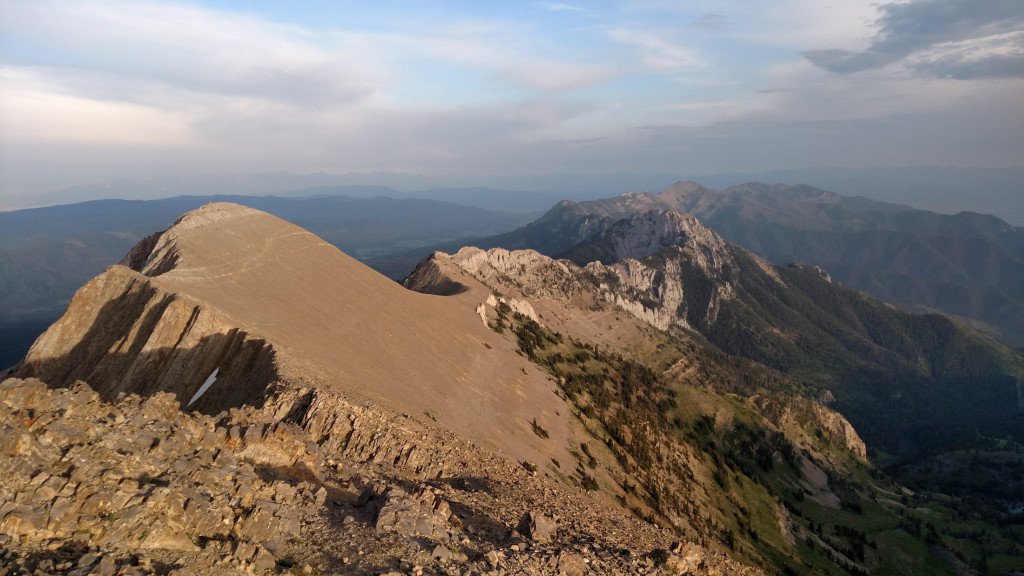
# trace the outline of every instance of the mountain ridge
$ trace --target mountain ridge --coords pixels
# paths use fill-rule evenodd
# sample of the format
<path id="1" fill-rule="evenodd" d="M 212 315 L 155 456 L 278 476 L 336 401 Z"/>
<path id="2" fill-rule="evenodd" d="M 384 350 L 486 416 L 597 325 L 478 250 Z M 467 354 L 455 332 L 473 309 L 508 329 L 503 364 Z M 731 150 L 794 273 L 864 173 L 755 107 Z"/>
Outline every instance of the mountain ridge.
<path id="1" fill-rule="evenodd" d="M 138 242 L 158 229 L 163 229 L 184 213 L 212 200 L 232 201 L 267 211 L 306 227 L 357 259 L 367 260 L 434 243 L 484 235 L 515 227 L 526 220 L 519 214 L 506 214 L 431 200 L 412 199 L 320 197 L 314 198 L 245 197 L 212 196 L 208 197 L 185 196 L 153 201 L 104 200 L 65 206 L 0 213 L 0 365 L 7 367 L 21 358 L 36 337 L 63 313 L 76 289 L 119 259 Z"/>
<path id="2" fill-rule="evenodd" d="M 777 369 L 822 390 L 831 389 L 836 402 L 875 445 L 895 453 L 906 449 L 887 440 L 930 436 L 939 421 L 945 422 L 946 433 L 1003 419 L 1019 418 L 1024 408 L 1018 401 L 1014 381 L 1024 376 L 1024 360 L 992 340 L 980 337 L 941 316 L 913 316 L 884 306 L 838 284 L 818 267 L 772 265 L 718 236 L 691 215 L 682 215 L 666 209 L 637 211 L 614 223 L 605 218 L 596 234 L 589 216 L 577 222 L 588 239 L 562 255 L 579 266 L 570 272 L 563 265 L 547 269 L 575 277 L 573 282 L 548 275 L 534 279 L 529 291 L 550 295 L 553 287 L 586 284 L 599 296 L 660 330 L 695 331 L 728 354 L 736 354 Z M 914 398 L 933 397 L 925 404 L 946 405 L 939 397 L 958 398 L 959 414 L 922 410 L 899 399 L 912 388 Z M 452 258 L 476 271 L 480 257 L 464 249 Z M 491 258 L 515 262 L 518 253 L 496 249 Z M 884 424 L 871 415 L 897 411 L 901 416 Z M 631 194 L 632 208 L 651 195 Z M 540 256 L 525 257 L 534 266 Z M 989 370 L 997 365 L 1010 371 Z"/>
<path id="3" fill-rule="evenodd" d="M 1024 344 L 1024 293 L 1016 278 L 1024 277 L 1024 229 L 1014 227 L 993 216 L 970 213 L 943 215 L 863 198 L 844 197 L 808 186 L 746 184 L 719 191 L 711 190 L 691 181 L 674 185 L 660 193 L 632 192 L 615 197 L 578 203 L 559 203 L 541 218 L 517 230 L 477 242 L 482 247 L 532 248 L 553 257 L 563 257 L 578 244 L 604 232 L 608 227 L 638 211 L 664 209 L 694 214 L 701 222 L 725 238 L 777 264 L 800 263 L 822 267 L 837 280 L 906 309 L 920 312 L 941 311 L 969 322 L 1013 346 Z"/>
<path id="4" fill-rule="evenodd" d="M 230 328 L 273 345 L 278 382 L 337 389 L 330 381 L 343 381 L 347 390 L 390 404 L 401 398 L 402 410 L 418 414 L 425 411 L 465 432 L 474 428 L 481 439 L 525 457 L 532 455 L 530 434 L 508 435 L 507 429 L 529 432 L 528 422 L 536 418 L 559 439 L 568 436 L 566 424 L 544 405 L 559 406 L 545 379 L 537 373 L 517 370 L 515 357 L 494 350 L 506 346 L 470 314 L 460 314 L 452 301 L 406 291 L 308 232 L 261 212 L 228 204 L 209 204 L 182 217 L 156 240 L 144 261 L 138 253 L 128 260 L 143 262 L 139 272 L 115 265 L 100 277 L 129 279 L 105 284 L 106 290 L 92 298 L 76 298 L 64 316 L 31 349 L 19 372 L 46 380 L 52 375 L 44 368 L 49 359 L 58 358 L 61 365 L 77 365 L 67 344 L 104 325 L 105 319 L 85 312 L 104 298 L 142 300 L 146 310 L 137 315 L 142 323 L 111 321 L 112 340 L 130 342 L 136 332 L 148 338 L 144 347 L 174 349 L 190 341 L 201 342 Z M 477 423 L 462 404 L 495 401 L 488 388 L 522 389 L 529 403 L 501 401 L 504 416 Z M 187 376 L 193 387 L 176 394 L 185 403 L 215 368 L 195 365 Z M 444 394 L 449 400 L 443 401 L 436 391 L 453 379 L 464 384 Z M 232 372 L 226 369 L 223 383 L 215 383 L 206 394 L 213 398 Z M 57 385 L 86 377 L 72 369 Z M 439 338 L 433 334 L 444 325 L 457 336 Z M 224 320 L 204 324 L 205 310 Z M 164 302 L 180 302 L 184 297 L 189 303 L 170 310 Z M 419 384 L 412 388 L 411 367 L 415 366 Z M 136 363 L 131 348 L 125 361 Z M 267 394 L 269 390 L 258 390 L 246 396 Z M 358 295 L 358 302 L 347 299 L 346 294 Z M 231 405 L 216 405 L 209 410 L 225 409 Z M 189 358 L 203 356 L 194 348 Z M 435 343 L 425 350 L 422 341 Z M 317 270 L 331 270 L 323 277 Z"/>

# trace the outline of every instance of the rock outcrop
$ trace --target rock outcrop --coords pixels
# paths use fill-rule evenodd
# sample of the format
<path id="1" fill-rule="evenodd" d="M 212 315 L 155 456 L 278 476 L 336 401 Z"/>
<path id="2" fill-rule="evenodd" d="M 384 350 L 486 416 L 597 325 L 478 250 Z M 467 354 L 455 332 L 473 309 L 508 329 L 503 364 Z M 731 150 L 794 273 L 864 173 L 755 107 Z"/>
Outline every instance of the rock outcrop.
<path id="1" fill-rule="evenodd" d="M 485 251 L 474 247 L 463 247 L 454 256 L 436 252 L 431 259 L 448 259 L 476 279 L 488 285 L 499 285 L 516 288 L 523 297 L 565 299 L 580 291 L 581 287 L 575 273 L 575 267 L 570 268 L 571 264 L 552 259 L 532 250 L 509 251 L 500 247 Z M 406 287 L 413 290 L 432 285 L 430 279 L 421 274 L 418 268 L 405 282 Z M 435 263 L 426 269 L 438 269 Z"/>
<path id="2" fill-rule="evenodd" d="M 516 529 L 524 536 L 536 542 L 548 542 L 557 534 L 557 522 L 542 513 L 535 511 L 529 511 L 524 514 Z"/>
<path id="3" fill-rule="evenodd" d="M 597 260 L 607 264 L 626 259 L 642 259 L 670 247 L 679 248 L 688 255 L 691 262 L 703 270 L 720 272 L 724 263 L 731 260 L 727 242 L 714 232 L 703 225 L 691 214 L 685 214 L 669 210 L 662 209 L 637 212 L 611 226 L 607 230 L 568 252 L 565 257 L 581 265 Z"/>
<path id="4" fill-rule="evenodd" d="M 825 431 L 841 445 L 863 459 L 867 460 L 867 449 L 864 442 L 849 421 L 840 414 L 824 406 L 813 404 L 812 408 L 817 421 Z"/>
<path id="5" fill-rule="evenodd" d="M 415 435 L 421 447 L 445 455 L 442 475 L 424 475 L 396 460 L 377 459 L 352 430 L 327 439 L 318 437 L 317 418 L 329 401 L 314 398 L 311 412 L 295 411 L 307 428 L 273 418 L 274 411 L 296 409 L 289 398 L 260 410 L 245 407 L 212 416 L 182 412 L 172 394 L 158 393 L 145 399 L 131 394 L 109 403 L 82 382 L 53 390 L 36 379 L 9 379 L 0 383 L 0 574 L 128 575 L 161 574 L 204 576 L 253 573 L 432 574 L 483 573 L 493 569 L 550 576 L 583 567 L 581 572 L 669 574 L 656 561 L 670 535 L 612 507 L 605 507 L 439 430 Z M 347 419 L 376 440 L 378 448 L 409 445 L 394 420 L 350 407 L 360 414 Z M 526 540 L 513 530 L 527 505 L 572 519 L 556 531 L 536 522 L 550 537 Z M 760 574 L 709 551 L 703 557 L 702 571 Z"/>
<path id="6" fill-rule="evenodd" d="M 375 529 L 381 532 L 395 532 L 407 537 L 421 537 L 444 544 L 452 540 L 451 530 L 461 528 L 460 524 L 451 522 L 452 513 L 449 504 L 437 495 L 428 487 L 421 487 L 410 495 L 398 486 L 389 488 L 380 498 L 384 501 L 380 504 Z"/>
<path id="7" fill-rule="evenodd" d="M 159 392 L 171 393 L 183 402 L 191 401 L 214 372 L 216 379 L 189 407 L 211 413 L 233 406 L 262 404 L 264 392 L 278 377 L 273 346 L 241 329 L 222 313 L 193 297 L 171 291 L 136 271 L 116 265 L 82 287 L 72 300 L 66 313 L 38 339 L 20 365 L 19 376 L 39 378 L 55 386 L 66 387 L 78 380 L 89 381 L 104 398 L 113 398 L 122 392 L 149 395 Z"/>
<path id="8" fill-rule="evenodd" d="M 115 404 L 105 402 L 83 382 L 50 391 L 41 381 L 9 379 L 0 384 L 0 533 L 10 543 L 57 543 L 69 553 L 80 552 L 74 567 L 90 567 L 94 561 L 82 560 L 92 551 L 103 551 L 99 556 L 119 559 L 111 569 L 142 570 L 175 555 L 211 565 L 228 558 L 227 568 L 271 569 L 290 538 L 300 532 L 302 518 L 322 507 L 326 493 L 322 485 L 321 455 L 317 446 L 306 441 L 303 430 L 286 423 L 248 423 L 231 415 L 222 418 L 182 413 L 172 395 L 161 392 L 144 399 L 132 394 Z M 58 561 L 50 569 L 64 570 Z"/>

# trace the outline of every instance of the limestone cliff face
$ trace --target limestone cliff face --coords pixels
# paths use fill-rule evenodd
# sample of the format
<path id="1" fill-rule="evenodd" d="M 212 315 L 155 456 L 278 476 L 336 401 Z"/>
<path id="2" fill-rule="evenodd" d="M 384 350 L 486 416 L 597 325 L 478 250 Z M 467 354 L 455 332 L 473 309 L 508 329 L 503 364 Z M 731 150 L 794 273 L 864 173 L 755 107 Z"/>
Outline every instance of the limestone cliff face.
<path id="1" fill-rule="evenodd" d="M 675 325 L 690 329 L 694 323 L 714 323 L 721 302 L 733 294 L 726 272 L 734 263 L 733 247 L 691 215 L 662 209 L 637 212 L 613 225 L 601 234 L 577 246 L 565 255 L 568 259 L 582 265 L 597 286 L 600 296 L 645 322 L 663 330 Z M 705 280 L 697 295 L 694 279 Z M 640 194 L 637 201 L 647 197 Z"/>
<path id="2" fill-rule="evenodd" d="M 684 272 L 678 263 L 667 262 L 664 269 L 638 261 L 668 249 L 705 274 L 719 278 L 732 260 L 731 246 L 693 216 L 666 209 L 655 209 L 657 197 L 647 193 L 626 193 L 609 203 L 594 202 L 582 213 L 580 206 L 567 201 L 561 203 L 536 223 L 533 231 L 549 241 L 548 253 L 564 252 L 564 260 L 552 260 L 532 250 L 517 250 L 464 248 L 450 258 L 452 262 L 481 281 L 499 286 L 502 292 L 515 291 L 527 297 L 541 297 L 563 300 L 582 293 L 582 284 L 600 284 L 599 296 L 662 330 L 676 323 L 689 328 L 687 314 L 678 314 L 678 307 L 689 301 L 679 277 Z M 434 293 L 447 293 L 454 287 L 443 280 L 434 264 L 428 260 L 406 282 L 407 288 Z M 700 313 L 714 315 L 717 301 L 700 303 Z M 717 297 L 727 297 L 731 290 L 724 284 L 716 293 Z M 587 274 L 580 274 L 581 266 L 586 266 Z M 434 259 L 449 256 L 436 254 Z"/>
<path id="3" fill-rule="evenodd" d="M 467 246 L 451 257 L 452 261 L 461 268 L 482 278 L 497 277 L 507 282 L 511 280 L 519 285 L 524 296 L 558 298 L 564 298 L 579 290 L 579 283 L 574 277 L 573 270 L 565 263 L 552 259 L 532 250 L 521 250 L 513 251 L 497 248 L 486 251 Z"/>
<path id="4" fill-rule="evenodd" d="M 566 301 L 586 293 L 612 304 L 662 331 L 676 325 L 690 330 L 692 319 L 713 324 L 723 301 L 734 296 L 733 286 L 724 278 L 725 270 L 734 260 L 730 245 L 691 216 L 663 210 L 638 213 L 605 230 L 598 238 L 571 251 L 567 260 L 555 260 L 532 250 L 481 249 L 467 246 L 454 255 L 437 253 L 421 264 L 405 282 L 406 288 L 432 294 L 458 293 L 461 285 L 452 271 L 440 264 L 445 262 L 506 294 Z M 697 295 L 690 280 L 697 275 L 709 278 L 710 292 Z M 640 260 L 658 253 L 656 261 Z M 585 257 L 589 253 L 599 255 L 592 261 Z M 590 261 L 583 268 L 574 261 Z"/>
<path id="5" fill-rule="evenodd" d="M 697 298 L 686 285 L 684 275 L 690 271 L 682 269 L 685 258 L 672 258 L 679 255 L 679 248 L 673 248 L 666 251 L 669 256 L 654 266 L 631 258 L 606 266 L 594 261 L 585 269 L 593 279 L 602 298 L 658 329 L 665 330 L 673 326 L 689 329 L 693 328 L 689 319 L 697 318 L 702 322 L 714 322 L 722 301 L 731 297 L 733 293 L 731 284 L 724 282 L 716 284 L 706 299 Z"/>
<path id="6" fill-rule="evenodd" d="M 642 259 L 669 247 L 677 247 L 690 257 L 693 263 L 705 270 L 721 271 L 722 265 L 730 259 L 727 243 L 713 231 L 705 227 L 692 214 L 683 214 L 669 210 L 649 210 L 635 213 L 630 217 L 619 221 L 593 242 L 592 251 L 595 247 L 600 250 L 600 259 L 606 263 L 627 259 Z M 569 258 L 582 264 L 571 252 Z"/>
<path id="7" fill-rule="evenodd" d="M 581 292 L 583 288 L 579 274 L 579 268 L 570 262 L 555 260 L 532 250 L 518 250 L 514 251 L 498 248 L 485 251 L 475 247 L 465 247 L 453 256 L 439 251 L 422 263 L 404 282 L 405 287 L 415 291 L 433 294 L 443 294 L 461 291 L 457 286 L 461 286 L 457 277 L 460 272 L 473 279 L 507 293 L 533 298 L 539 297 L 563 300 Z"/>

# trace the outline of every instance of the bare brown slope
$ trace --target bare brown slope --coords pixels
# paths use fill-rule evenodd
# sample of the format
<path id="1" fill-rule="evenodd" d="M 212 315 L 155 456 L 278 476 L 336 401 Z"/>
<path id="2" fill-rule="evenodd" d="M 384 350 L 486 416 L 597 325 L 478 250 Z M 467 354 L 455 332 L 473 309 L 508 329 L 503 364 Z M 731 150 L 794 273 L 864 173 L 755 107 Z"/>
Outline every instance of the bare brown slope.
<path id="1" fill-rule="evenodd" d="M 479 296 L 469 293 L 448 298 L 409 292 L 304 230 L 263 212 L 220 202 L 189 212 L 156 240 L 126 258 L 141 274 L 122 266 L 111 267 L 93 283 L 116 285 L 114 292 L 76 296 L 64 317 L 34 345 L 22 369 L 46 379 L 42 366 L 61 367 L 63 378 L 92 378 L 93 387 L 102 388 L 99 378 L 124 378 L 125 366 L 110 374 L 81 362 L 82 340 L 101 331 L 117 333 L 103 340 L 109 351 L 135 355 L 144 348 L 173 356 L 187 341 L 206 341 L 190 332 L 197 329 L 191 320 L 182 321 L 181 316 L 212 317 L 203 336 L 245 333 L 245 337 L 273 348 L 277 380 L 291 386 L 317 387 L 374 401 L 422 420 L 431 419 L 470 440 L 515 458 L 569 457 L 564 451 L 568 436 L 565 419 L 569 413 L 545 376 L 513 350 L 511 344 L 488 329 L 474 312 Z M 150 311 L 151 324 L 115 314 L 134 298 L 161 305 L 141 304 L 137 308 Z M 251 386 L 251 380 L 237 381 L 219 377 L 207 393 L 212 398 L 226 396 L 219 386 Z M 185 376 L 201 382 L 213 369 L 192 358 L 197 367 Z M 530 430 L 533 419 L 550 432 L 550 440 L 542 440 Z M 121 305 L 103 306 L 122 298 Z M 107 276 L 117 282 L 100 282 Z"/>

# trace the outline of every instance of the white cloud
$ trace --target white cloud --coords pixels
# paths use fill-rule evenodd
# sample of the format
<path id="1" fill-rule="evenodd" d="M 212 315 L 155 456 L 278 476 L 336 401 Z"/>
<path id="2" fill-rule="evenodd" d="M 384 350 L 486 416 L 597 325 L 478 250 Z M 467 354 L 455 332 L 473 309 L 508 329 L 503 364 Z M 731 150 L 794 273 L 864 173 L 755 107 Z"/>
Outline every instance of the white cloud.
<path id="1" fill-rule="evenodd" d="M 2 66 L 0 70 L 0 100 L 3 104 L 2 126 L 5 140 L 26 139 L 45 141 L 70 141 L 85 144 L 130 144 L 172 146 L 194 146 L 197 142 L 190 126 L 192 118 L 185 114 L 126 102 L 96 100 L 65 93 L 55 84 L 53 78 L 59 74 L 51 70 Z"/>
<path id="2" fill-rule="evenodd" d="M 549 2 L 536 2 L 534 5 L 544 10 L 555 12 L 572 12 L 582 14 L 589 14 L 590 11 L 579 6 L 570 4 Z"/>
<path id="3" fill-rule="evenodd" d="M 608 81 L 622 75 L 622 71 L 605 63 L 582 62 L 559 53 L 559 45 L 550 39 L 536 38 L 532 30 L 518 24 L 474 21 L 457 21 L 427 32 L 416 31 L 408 34 L 397 33 L 381 40 L 391 45 L 395 60 L 401 61 L 425 56 L 464 67 L 491 80 L 517 88 L 534 91 L 555 93 L 575 90 Z"/>
<path id="4" fill-rule="evenodd" d="M 981 142 L 983 133 L 1024 129 L 1018 99 L 1024 88 L 1013 76 L 1024 32 L 1001 30 L 931 42 L 899 63 L 843 76 L 814 65 L 800 53 L 821 47 L 856 53 L 868 49 L 880 35 L 879 7 L 867 0 L 828 4 L 813 0 L 638 2 L 620 6 L 613 26 L 604 14 L 590 13 L 586 26 L 551 34 L 591 5 L 534 3 L 520 20 L 501 21 L 481 17 L 469 7 L 459 14 L 414 12 L 367 27 L 300 27 L 249 15 L 168 2 L 115 0 L 4 2 L 0 28 L 4 65 L 0 72 L 0 172 L 57 169 L 54 162 L 90 169 L 162 169 L 338 171 L 402 170 L 416 173 L 668 170 L 685 161 L 691 173 L 716 163 L 723 170 L 805 165 L 812 158 L 881 158 L 896 140 L 886 125 L 933 134 L 971 135 Z M 901 143 L 913 142 L 920 150 L 891 153 L 890 158 L 925 157 L 940 144 L 910 137 Z M 999 135 L 1004 157 L 1020 151 L 1020 142 Z M 996 81 L 974 82 L 968 77 L 981 71 Z M 743 141 L 743 127 L 752 129 L 750 143 Z M 938 130 L 948 120 L 957 131 Z M 945 149 L 941 162 L 956 163 Z M 771 156 L 758 150 L 771 141 Z"/>
<path id="5" fill-rule="evenodd" d="M 910 2 L 882 4 L 876 24 L 877 30 L 868 46 L 858 51 L 832 45 L 826 48 L 807 50 L 804 55 L 815 64 L 837 74 L 849 74 L 880 68 L 910 60 L 912 70 L 931 76 L 969 79 L 989 77 L 997 78 L 1024 77 L 1024 36 L 1020 33 L 1024 24 L 1024 4 L 1017 0 L 990 0 L 980 3 L 973 0 L 915 0 Z"/>
<path id="6" fill-rule="evenodd" d="M 968 80 L 975 79 L 1024 78 L 1024 31 L 1015 31 L 959 41 L 943 42 L 907 58 L 907 66 L 911 70 L 923 76 Z"/>
<path id="7" fill-rule="evenodd" d="M 14 4 L 6 11 L 2 31 L 8 35 L 30 37 L 33 42 L 44 42 L 68 68 L 79 68 L 83 73 L 93 68 L 92 63 L 102 62 L 102 74 L 136 84 L 147 83 L 211 94 L 253 96 L 305 106 L 321 105 L 324 101 L 338 102 L 358 100 L 380 89 L 384 79 L 370 49 L 344 37 L 323 38 L 300 28 L 267 22 L 243 15 L 206 10 L 192 6 L 153 2 L 104 1 L 96 2 L 40 1 Z M 122 91 L 117 94 L 91 94 L 98 98 L 132 100 L 138 94 Z"/>
<path id="8" fill-rule="evenodd" d="M 864 48 L 877 30 L 878 4 L 875 0 L 852 0 L 825 2 L 818 0 L 780 0 L 753 5 L 753 13 L 744 18 L 743 34 L 750 38 L 770 44 L 804 50 L 825 46 L 854 50 Z"/>
<path id="9" fill-rule="evenodd" d="M 695 50 L 661 36 L 654 32 L 635 30 L 624 28 L 616 28 L 610 31 L 610 38 L 617 42 L 633 46 L 639 51 L 641 61 L 650 69 L 658 71 L 681 71 L 689 69 L 703 67 L 705 63 Z"/>
<path id="10" fill-rule="evenodd" d="M 874 0 L 754 0 L 689 0 L 683 3 L 676 0 L 635 0 L 623 3 L 625 12 L 643 14 L 654 24 L 677 21 L 692 28 L 704 28 L 753 42 L 802 50 L 825 45 L 854 49 L 865 47 L 876 30 L 875 21 L 878 16 L 878 2 Z"/>

